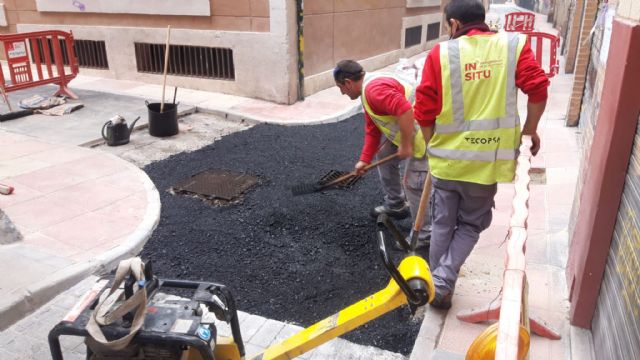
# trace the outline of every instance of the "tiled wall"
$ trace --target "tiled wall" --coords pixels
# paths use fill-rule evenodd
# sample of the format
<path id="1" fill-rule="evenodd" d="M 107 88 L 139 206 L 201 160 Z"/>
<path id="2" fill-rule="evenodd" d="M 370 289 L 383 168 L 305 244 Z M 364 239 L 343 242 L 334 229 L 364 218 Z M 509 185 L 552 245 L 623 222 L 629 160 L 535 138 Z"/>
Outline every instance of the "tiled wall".
<path id="1" fill-rule="evenodd" d="M 598 8 L 598 0 L 584 0 L 586 1 L 582 18 L 583 20 L 580 29 L 580 35 L 577 40 L 577 50 L 574 74 L 575 74 L 573 87 L 566 122 L 567 126 L 574 126 L 578 123 L 582 101 L 582 97 L 584 89 L 586 74 L 591 48 L 591 43 L 588 38 L 595 21 Z M 571 32 L 575 31 L 572 28 Z"/>
<path id="2" fill-rule="evenodd" d="M 617 14 L 619 17 L 635 21 L 640 21 L 640 1 L 636 0 L 612 0 L 618 2 L 618 7 Z"/>
<path id="3" fill-rule="evenodd" d="M 600 106 L 600 102 L 603 86 L 606 67 L 606 62 L 602 62 L 601 54 L 604 32 L 604 27 L 596 27 L 593 33 L 590 51 L 590 59 L 586 73 L 582 78 L 574 81 L 574 90 L 576 81 L 580 82 L 584 91 L 579 95 L 582 103 L 579 109 L 579 116 L 581 160 L 579 171 L 579 179 L 576 185 L 576 194 L 580 194 L 586 177 L 588 176 L 589 166 L 589 155 L 594 136 Z M 580 204 L 580 196 L 575 196 L 572 212 L 571 222 L 575 221 Z M 573 224 L 570 224 L 570 235 L 573 231 Z"/>
<path id="4" fill-rule="evenodd" d="M 567 10 L 567 15 L 569 15 L 570 20 L 565 23 L 568 27 L 566 35 L 565 54 L 565 73 L 573 73 L 575 69 L 575 65 L 579 39 L 580 39 L 583 12 L 585 0 L 576 0 L 569 4 L 569 8 Z"/>
<path id="5" fill-rule="evenodd" d="M 115 26 L 126 27 L 165 28 L 168 24 L 175 28 L 191 29 L 265 32 L 269 32 L 269 0 L 210 0 L 210 16 L 185 16 L 163 15 L 125 14 L 113 14 L 66 12 L 57 13 L 51 12 L 38 12 L 35 0 L 3 0 L 7 14 L 8 26 L 0 28 L 0 33 L 12 33 L 17 32 L 17 24 L 62 24 L 84 26 Z"/>

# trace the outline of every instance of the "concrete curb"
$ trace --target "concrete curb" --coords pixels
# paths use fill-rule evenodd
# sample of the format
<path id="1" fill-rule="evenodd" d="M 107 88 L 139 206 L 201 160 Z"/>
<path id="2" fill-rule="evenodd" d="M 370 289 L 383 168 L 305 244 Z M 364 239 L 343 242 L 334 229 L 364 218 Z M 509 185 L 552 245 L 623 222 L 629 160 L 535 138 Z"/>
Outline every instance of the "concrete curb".
<path id="1" fill-rule="evenodd" d="M 123 162 L 131 169 L 138 173 L 142 180 L 146 191 L 147 207 L 143 219 L 134 232 L 127 236 L 123 243 L 89 261 L 75 264 L 54 273 L 42 280 L 27 287 L 22 293 L 0 300 L 0 330 L 3 330 L 30 314 L 70 287 L 91 274 L 102 275 L 114 269 L 120 260 L 137 255 L 151 235 L 159 222 L 161 210 L 161 206 L 159 194 L 154 184 L 145 173 L 134 165 L 112 154 L 104 153 L 108 156 Z"/>
<path id="2" fill-rule="evenodd" d="M 23 290 L 21 294 L 13 294 L 8 298 L 3 299 L 0 303 L 0 332 L 17 322 L 42 306 L 66 289 L 72 286 L 90 274 L 92 270 L 91 263 L 83 263 L 81 264 L 75 264 L 59 271 L 40 281 L 35 283 Z"/>
<path id="3" fill-rule="evenodd" d="M 443 328 L 446 316 L 446 312 L 434 309 L 429 306 L 425 306 L 424 313 L 424 317 L 412 351 L 409 360 L 430 360 L 432 357 L 437 344 L 438 339 Z"/>
<path id="4" fill-rule="evenodd" d="M 290 126 L 299 125 L 314 125 L 338 122 L 346 119 L 362 111 L 362 107 L 359 102 L 353 105 L 345 111 L 339 112 L 323 118 L 305 121 L 293 121 L 275 120 L 259 116 L 253 116 L 243 113 L 226 109 L 205 107 L 198 104 L 200 103 L 178 102 L 182 105 L 195 108 L 197 112 L 207 113 L 219 116 L 229 120 L 238 122 L 242 124 L 246 124 L 255 125 L 259 123 L 265 123 Z M 139 94 L 124 93 L 107 89 L 104 92 L 112 94 L 134 97 L 147 100 L 155 97 Z M 193 111 L 179 111 L 179 117 L 193 113 Z M 82 145 L 90 147 L 95 144 L 93 140 Z M 90 89 L 79 86 L 80 89 L 95 91 L 94 89 Z M 158 99 L 153 101 L 160 101 Z"/>
<path id="5" fill-rule="evenodd" d="M 197 112 L 213 114 L 224 118 L 228 120 L 237 122 L 243 124 L 255 125 L 261 123 L 289 126 L 310 125 L 315 125 L 333 123 L 344 120 L 358 113 L 362 112 L 362 108 L 360 104 L 355 104 L 345 111 L 331 115 L 327 117 L 313 120 L 301 121 L 296 121 L 274 120 L 259 116 L 254 116 L 245 114 L 224 109 L 209 108 L 198 106 L 196 104 Z"/>

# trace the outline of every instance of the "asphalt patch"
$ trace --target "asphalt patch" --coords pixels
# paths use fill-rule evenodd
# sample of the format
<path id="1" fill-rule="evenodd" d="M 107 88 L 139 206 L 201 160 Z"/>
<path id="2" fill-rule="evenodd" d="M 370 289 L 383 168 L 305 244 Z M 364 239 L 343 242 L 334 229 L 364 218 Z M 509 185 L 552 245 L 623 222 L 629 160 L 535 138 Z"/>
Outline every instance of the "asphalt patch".
<path id="1" fill-rule="evenodd" d="M 332 169 L 350 171 L 358 160 L 364 135 L 362 113 L 341 122 L 322 125 L 291 127 L 261 124 L 247 130 L 226 136 L 211 145 L 193 152 L 179 154 L 151 164 L 144 168 L 160 192 L 162 210 L 160 222 L 141 254 L 145 260 L 153 260 L 154 270 L 160 277 L 211 281 L 227 285 L 234 294 L 239 309 L 246 312 L 307 327 L 384 288 L 390 279 L 381 261 L 376 242 L 375 223 L 369 214 L 371 209 L 382 202 L 383 195 L 376 170 L 370 171 L 350 189 L 325 190 L 312 194 L 293 196 L 290 190 L 293 185 L 315 181 Z M 215 207 L 197 199 L 173 195 L 167 190 L 180 180 L 209 169 L 223 169 L 260 176 L 261 184 L 247 193 L 242 203 Z M 420 325 L 418 321 L 411 320 L 408 307 L 401 307 L 343 336 L 347 340 L 407 355 L 411 353 Z M 397 224 L 401 230 L 408 231 L 411 224 L 409 218 Z M 397 262 L 402 253 L 391 251 Z"/>

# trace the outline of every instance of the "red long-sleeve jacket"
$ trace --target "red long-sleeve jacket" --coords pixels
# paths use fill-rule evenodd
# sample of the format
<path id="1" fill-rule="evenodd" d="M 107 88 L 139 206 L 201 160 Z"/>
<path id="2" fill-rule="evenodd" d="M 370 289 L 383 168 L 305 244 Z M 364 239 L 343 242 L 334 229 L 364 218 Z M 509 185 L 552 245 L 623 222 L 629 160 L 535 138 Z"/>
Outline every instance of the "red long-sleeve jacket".
<path id="1" fill-rule="evenodd" d="M 420 125 L 424 127 L 433 125 L 442 108 L 442 84 L 440 62 L 440 44 L 436 44 L 431 50 L 426 58 L 420 85 L 416 89 L 416 102 L 414 106 L 414 116 Z M 549 85 L 549 81 L 543 70 L 537 62 L 529 44 L 524 45 L 517 63 L 515 79 L 516 86 L 528 95 L 528 101 L 532 103 L 537 103 L 547 99 L 547 88 Z M 469 36 L 493 33 L 476 28 L 472 28 L 464 35 Z"/>
<path id="2" fill-rule="evenodd" d="M 391 77 L 380 77 L 370 81 L 364 90 L 367 101 L 371 109 L 375 114 L 382 115 L 386 115 L 399 116 L 411 109 L 411 103 L 406 99 L 404 87 L 398 81 Z M 382 134 L 369 115 L 365 110 L 365 138 L 364 143 L 360 157 L 360 161 L 370 163 L 377 152 Z"/>

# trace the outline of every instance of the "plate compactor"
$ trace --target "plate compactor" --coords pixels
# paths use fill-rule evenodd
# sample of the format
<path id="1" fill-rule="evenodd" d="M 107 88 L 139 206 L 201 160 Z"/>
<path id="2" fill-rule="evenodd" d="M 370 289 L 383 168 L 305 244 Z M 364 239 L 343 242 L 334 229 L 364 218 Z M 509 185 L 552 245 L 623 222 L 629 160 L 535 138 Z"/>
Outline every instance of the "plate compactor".
<path id="1" fill-rule="evenodd" d="M 87 359 L 98 360 L 116 359 L 193 360 L 236 360 L 245 359 L 245 350 L 240 330 L 236 306 L 231 292 L 223 285 L 207 282 L 159 279 L 152 272 L 150 263 L 143 265 L 138 258 L 123 261 L 113 277 L 101 279 L 83 296 L 65 318 L 50 331 L 48 339 L 53 360 L 63 360 L 60 342 L 60 336 L 79 336 L 85 338 Z M 382 214 L 378 220 L 377 236 L 380 254 L 387 270 L 392 278 L 386 288 L 305 329 L 285 340 L 268 348 L 263 352 L 246 358 L 251 359 L 292 359 L 352 330 L 401 306 L 408 304 L 413 312 L 419 307 L 433 300 L 435 292 L 430 272 L 426 261 L 412 250 L 407 252 L 397 268 L 387 254 L 384 233 L 388 219 Z M 216 332 L 218 322 L 226 322 L 231 330 L 232 337 L 221 336 Z M 181 296 L 171 295 L 177 288 Z"/>
<path id="2" fill-rule="evenodd" d="M 158 279 L 152 272 L 150 263 L 145 266 L 139 258 L 126 259 L 120 263 L 113 277 L 99 280 L 79 301 L 73 309 L 49 333 L 49 345 L 53 360 L 63 360 L 59 336 L 79 336 L 85 339 L 88 360 L 152 360 L 191 360 L 292 359 L 352 330 L 401 306 L 408 305 L 413 314 L 418 307 L 434 301 L 435 288 L 427 262 L 415 251 L 430 190 L 431 182 L 428 175 L 423 191 L 410 243 L 401 235 L 385 213 L 377 217 L 377 238 L 380 256 L 391 279 L 385 288 L 353 304 L 333 315 L 268 348 L 261 353 L 246 357 L 234 299 L 230 291 L 223 285 L 207 282 Z M 388 256 L 385 239 L 385 231 L 389 231 L 406 253 L 397 268 Z M 217 334 L 216 324 L 222 325 L 223 321 L 231 328 L 231 338 Z M 181 296 L 174 296 L 177 288 Z"/>

